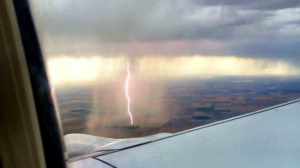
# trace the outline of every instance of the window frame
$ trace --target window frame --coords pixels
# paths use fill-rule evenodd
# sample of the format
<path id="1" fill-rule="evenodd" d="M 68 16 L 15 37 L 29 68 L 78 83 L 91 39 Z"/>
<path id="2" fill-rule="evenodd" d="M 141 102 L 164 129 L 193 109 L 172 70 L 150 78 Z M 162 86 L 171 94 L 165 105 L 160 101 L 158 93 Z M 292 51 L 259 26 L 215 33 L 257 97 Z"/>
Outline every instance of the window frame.
<path id="1" fill-rule="evenodd" d="M 63 144 L 63 138 L 58 116 L 53 100 L 50 86 L 46 71 L 43 55 L 35 27 L 28 0 L 13 0 L 16 17 L 25 57 L 29 73 L 31 85 L 33 93 L 34 101 L 37 113 L 38 122 L 41 135 L 42 142 L 46 164 L 47 167 L 63 168 L 66 167 L 65 159 L 67 158 Z"/>

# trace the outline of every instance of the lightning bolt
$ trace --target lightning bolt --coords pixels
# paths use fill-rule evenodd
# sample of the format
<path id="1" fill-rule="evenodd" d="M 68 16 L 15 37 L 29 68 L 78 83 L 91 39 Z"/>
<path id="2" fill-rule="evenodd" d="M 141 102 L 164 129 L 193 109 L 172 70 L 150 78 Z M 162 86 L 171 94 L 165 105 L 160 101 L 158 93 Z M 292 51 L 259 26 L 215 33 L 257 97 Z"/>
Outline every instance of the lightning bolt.
<path id="1" fill-rule="evenodd" d="M 131 64 L 127 63 L 126 72 L 127 72 L 125 81 L 124 88 L 125 95 L 127 102 L 127 111 L 130 121 L 130 125 L 132 126 L 134 122 L 133 120 L 133 116 L 131 110 L 131 100 L 129 91 L 130 81 L 131 74 L 130 69 L 130 65 Z"/>

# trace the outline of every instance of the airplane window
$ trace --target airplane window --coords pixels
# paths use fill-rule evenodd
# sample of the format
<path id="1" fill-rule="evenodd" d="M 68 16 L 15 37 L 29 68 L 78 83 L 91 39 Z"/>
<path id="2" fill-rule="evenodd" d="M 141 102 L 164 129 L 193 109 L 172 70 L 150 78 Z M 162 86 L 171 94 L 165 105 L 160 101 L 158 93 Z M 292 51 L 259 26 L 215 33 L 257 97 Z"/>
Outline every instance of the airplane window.
<path id="1" fill-rule="evenodd" d="M 66 141 L 83 137 L 79 135 L 95 136 L 111 144 L 111 139 L 144 137 L 159 138 L 178 132 L 221 120 L 255 111 L 289 101 L 300 97 L 300 72 L 299 51 L 300 33 L 299 28 L 300 8 L 283 3 L 279 3 L 251 1 L 229 2 L 224 0 L 214 1 L 201 0 L 197 1 L 163 0 L 158 1 L 138 0 L 129 1 L 119 0 L 108 1 L 100 0 L 30 0 L 33 15 L 40 40 L 55 101 L 59 111 Z"/>

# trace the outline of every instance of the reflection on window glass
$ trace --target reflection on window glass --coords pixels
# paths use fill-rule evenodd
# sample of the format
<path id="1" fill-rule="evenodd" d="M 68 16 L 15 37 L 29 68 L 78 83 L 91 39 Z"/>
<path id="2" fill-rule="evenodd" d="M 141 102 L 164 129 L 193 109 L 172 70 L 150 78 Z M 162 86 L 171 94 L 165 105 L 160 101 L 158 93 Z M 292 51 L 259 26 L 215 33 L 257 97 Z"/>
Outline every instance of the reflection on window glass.
<path id="1" fill-rule="evenodd" d="M 251 112 L 291 100 L 300 97 L 300 86 L 299 49 L 300 35 L 299 26 L 300 12 L 299 8 L 288 8 L 283 5 L 273 6 L 255 4 L 250 2 L 245 6 L 241 3 L 229 3 L 225 1 L 161 0 L 157 1 L 139 0 L 128 1 L 120 0 L 105 1 L 101 0 L 31 0 L 32 7 L 36 25 L 44 53 L 51 85 L 54 90 L 63 125 L 64 134 L 75 133 L 82 133 L 105 137 L 139 137 L 164 132 L 173 133 L 231 117 Z"/>

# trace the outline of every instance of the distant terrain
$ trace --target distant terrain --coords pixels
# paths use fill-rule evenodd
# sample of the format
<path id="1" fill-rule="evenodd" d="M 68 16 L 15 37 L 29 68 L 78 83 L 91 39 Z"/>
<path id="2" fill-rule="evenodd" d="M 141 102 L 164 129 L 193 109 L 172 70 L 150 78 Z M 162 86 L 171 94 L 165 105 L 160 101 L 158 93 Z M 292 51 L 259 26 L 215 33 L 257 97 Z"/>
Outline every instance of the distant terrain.
<path id="1" fill-rule="evenodd" d="M 64 134 L 73 133 L 83 133 L 116 138 L 144 136 L 161 132 L 177 132 L 235 116 L 258 110 L 271 106 L 289 101 L 300 97 L 300 78 L 256 77 L 224 77 L 225 78 L 198 79 L 172 80 L 155 82 L 149 81 L 139 81 L 131 89 L 133 102 L 132 107 L 135 118 L 135 126 L 129 126 L 125 105 L 125 102 L 121 82 L 116 81 L 109 84 L 102 84 L 90 86 L 75 86 L 58 89 L 56 93 L 63 126 Z"/>

